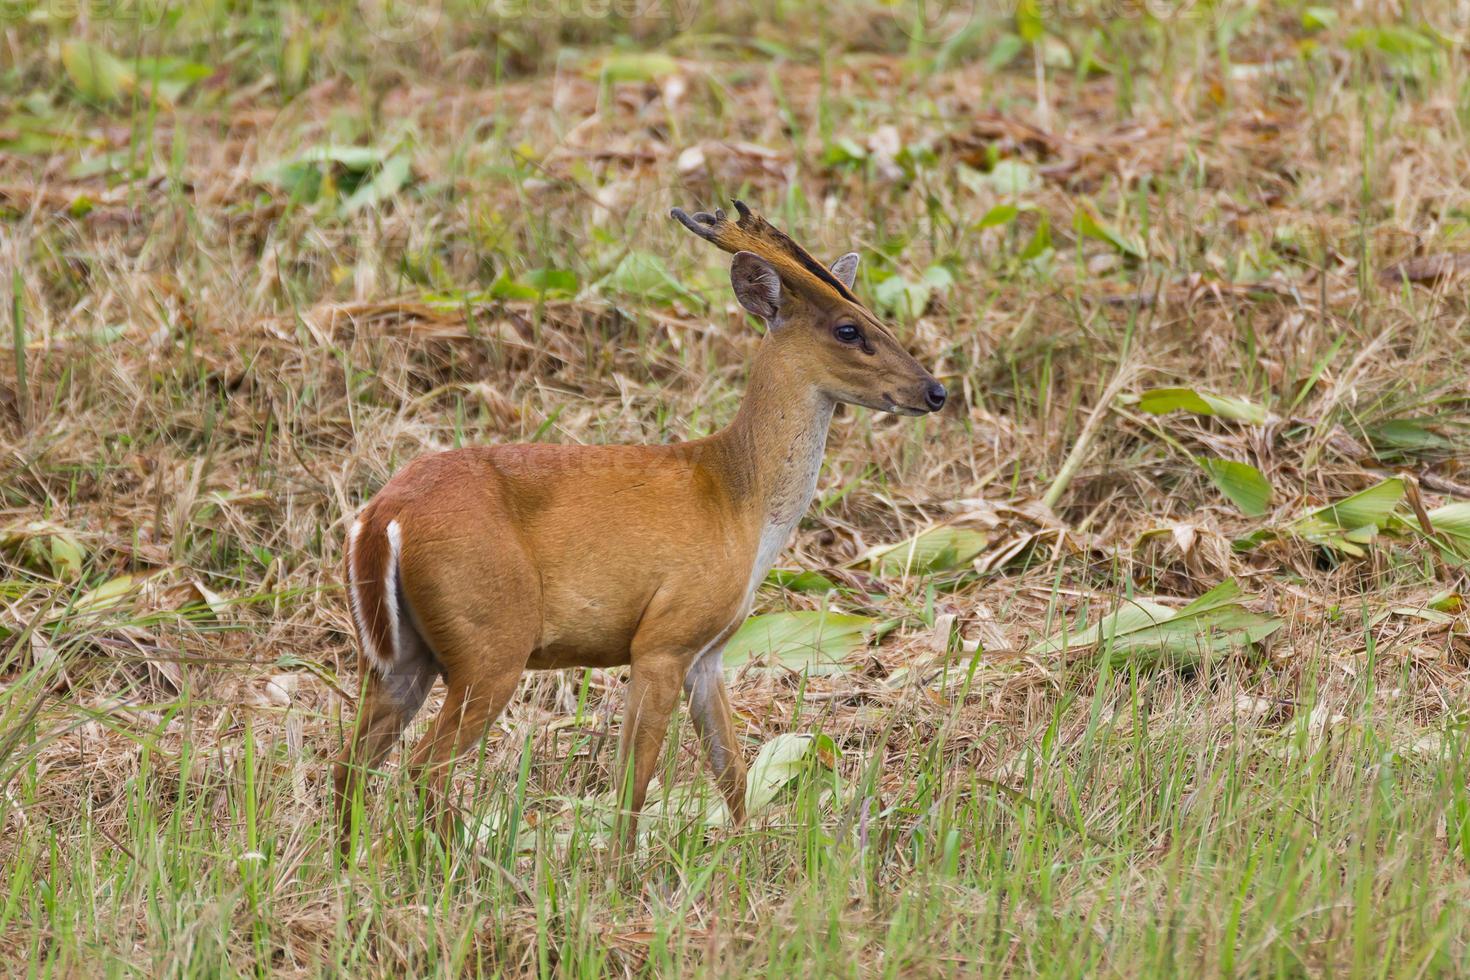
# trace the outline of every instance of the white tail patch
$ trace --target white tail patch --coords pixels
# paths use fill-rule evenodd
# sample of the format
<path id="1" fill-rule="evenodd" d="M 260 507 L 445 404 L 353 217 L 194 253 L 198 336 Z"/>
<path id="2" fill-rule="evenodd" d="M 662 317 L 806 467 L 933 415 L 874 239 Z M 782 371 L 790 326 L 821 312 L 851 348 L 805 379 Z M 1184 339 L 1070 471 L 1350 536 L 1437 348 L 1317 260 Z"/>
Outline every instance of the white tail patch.
<path id="1" fill-rule="evenodd" d="M 396 520 L 387 524 L 388 553 L 384 574 L 377 580 L 382 583 L 382 588 L 365 597 L 356 556 L 364 522 L 360 519 L 351 524 L 347 537 L 347 570 L 349 602 L 363 654 L 370 665 L 381 674 L 386 674 L 398 658 L 399 632 L 398 591 L 397 586 L 401 530 Z M 382 604 L 389 624 L 386 640 L 388 649 L 381 649 L 370 623 L 370 608 L 373 620 L 383 613 L 369 605 L 375 597 Z"/>
<path id="2" fill-rule="evenodd" d="M 360 592 L 360 586 L 357 580 L 356 565 L 353 557 L 357 541 L 362 529 L 362 520 L 354 520 L 348 532 L 346 549 L 347 553 L 346 567 L 348 580 L 349 602 L 360 644 L 368 661 L 375 665 L 379 663 L 379 658 L 371 635 L 368 628 Z"/>
<path id="3" fill-rule="evenodd" d="M 393 648 L 387 661 L 383 663 L 382 669 L 386 671 L 387 667 L 398 659 L 400 640 L 398 572 L 401 547 L 401 528 L 396 519 L 388 522 L 386 532 L 389 544 L 389 553 L 383 581 L 385 584 L 383 600 L 387 608 L 390 627 L 389 634 L 389 641 Z"/>

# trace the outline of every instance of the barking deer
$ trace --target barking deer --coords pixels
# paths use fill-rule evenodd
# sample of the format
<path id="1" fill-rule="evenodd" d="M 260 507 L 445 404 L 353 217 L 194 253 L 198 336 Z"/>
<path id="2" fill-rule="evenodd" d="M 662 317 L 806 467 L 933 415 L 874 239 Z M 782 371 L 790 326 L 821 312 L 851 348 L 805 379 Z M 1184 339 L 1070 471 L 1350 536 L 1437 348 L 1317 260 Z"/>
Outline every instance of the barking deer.
<path id="1" fill-rule="evenodd" d="M 447 685 L 446 701 L 409 759 L 441 821 L 450 819 L 442 798 L 454 759 L 474 748 L 512 696 L 523 670 L 630 666 L 616 771 L 623 787 L 623 842 L 630 844 L 672 712 L 683 689 L 713 775 L 736 822 L 744 818 L 746 772 L 722 676 L 722 647 L 747 616 L 755 594 L 813 497 L 835 403 L 915 416 L 942 409 L 947 391 L 852 293 L 859 255 L 850 252 L 826 267 L 738 200 L 738 221 L 724 214 L 671 212 L 686 229 L 733 255 L 729 278 L 739 303 L 768 326 L 750 368 L 747 395 L 731 424 L 710 437 L 680 444 L 608 446 L 517 444 L 457 449 L 418 458 L 390 480 L 361 512 L 348 531 L 345 552 L 346 586 L 359 647 L 364 693 L 352 738 L 334 765 L 335 805 L 342 850 L 350 851 L 352 800 L 364 773 L 380 764 L 441 676 Z"/>

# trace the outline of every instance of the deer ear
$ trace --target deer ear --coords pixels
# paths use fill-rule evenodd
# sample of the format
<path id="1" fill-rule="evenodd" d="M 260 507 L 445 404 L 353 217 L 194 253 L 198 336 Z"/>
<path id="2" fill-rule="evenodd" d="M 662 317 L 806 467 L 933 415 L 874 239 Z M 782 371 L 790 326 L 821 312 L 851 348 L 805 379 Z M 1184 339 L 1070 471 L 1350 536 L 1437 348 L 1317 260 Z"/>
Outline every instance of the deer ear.
<path id="1" fill-rule="evenodd" d="M 855 282 L 860 255 L 855 252 L 849 252 L 836 259 L 830 267 L 830 272 L 851 291 Z"/>
<path id="2" fill-rule="evenodd" d="M 771 265 L 752 252 L 741 251 L 734 254 L 730 273 L 732 287 L 737 298 L 745 309 L 769 322 L 774 319 L 779 310 L 781 301 L 781 286 L 779 276 Z"/>

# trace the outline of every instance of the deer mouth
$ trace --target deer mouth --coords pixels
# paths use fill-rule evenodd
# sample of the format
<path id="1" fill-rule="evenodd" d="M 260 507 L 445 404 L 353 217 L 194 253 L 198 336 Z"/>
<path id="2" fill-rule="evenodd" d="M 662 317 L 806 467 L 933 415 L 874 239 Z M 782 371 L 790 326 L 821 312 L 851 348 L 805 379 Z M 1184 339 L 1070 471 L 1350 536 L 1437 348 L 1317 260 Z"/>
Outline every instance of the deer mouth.
<path id="1" fill-rule="evenodd" d="M 916 407 L 900 403 L 888 392 L 884 392 L 881 397 L 883 403 L 867 406 L 876 410 L 883 411 L 897 415 L 913 417 L 929 414 L 929 409 Z"/>

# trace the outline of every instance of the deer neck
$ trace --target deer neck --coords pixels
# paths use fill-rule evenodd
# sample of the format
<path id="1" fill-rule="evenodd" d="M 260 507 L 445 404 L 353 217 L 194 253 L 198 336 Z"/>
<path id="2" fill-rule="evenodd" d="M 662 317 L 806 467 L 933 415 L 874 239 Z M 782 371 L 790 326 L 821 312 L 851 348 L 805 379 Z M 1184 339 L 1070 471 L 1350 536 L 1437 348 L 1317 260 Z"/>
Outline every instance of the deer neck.
<path id="1" fill-rule="evenodd" d="M 732 503 L 757 529 L 759 534 L 753 578 L 763 578 L 813 498 L 823 456 L 834 403 L 805 377 L 800 367 L 789 362 L 776 336 L 764 339 L 752 363 L 746 396 L 733 422 L 711 439 L 718 444 L 721 472 Z"/>

